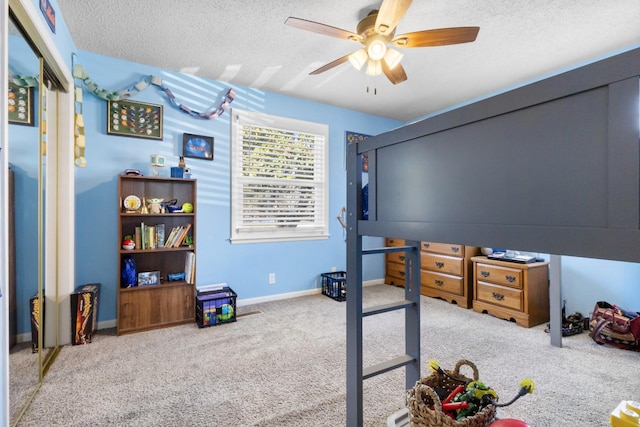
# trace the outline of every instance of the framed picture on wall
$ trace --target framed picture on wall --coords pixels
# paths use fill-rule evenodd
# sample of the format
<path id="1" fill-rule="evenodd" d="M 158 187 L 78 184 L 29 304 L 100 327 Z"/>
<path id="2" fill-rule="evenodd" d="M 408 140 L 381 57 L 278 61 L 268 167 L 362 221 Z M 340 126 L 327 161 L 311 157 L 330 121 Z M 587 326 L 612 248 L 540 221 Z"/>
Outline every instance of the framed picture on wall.
<path id="1" fill-rule="evenodd" d="M 207 160 L 213 160 L 214 137 L 210 136 L 194 135 L 195 134 L 183 133 L 183 156 L 191 158 Z"/>
<path id="2" fill-rule="evenodd" d="M 107 134 L 161 140 L 163 139 L 163 106 L 161 105 L 125 100 L 120 100 L 116 101 L 108 101 Z"/>
<path id="3" fill-rule="evenodd" d="M 25 87 L 19 86 L 9 81 L 8 90 L 8 119 L 9 123 L 30 126 L 34 126 L 34 92 L 32 87 Z"/>

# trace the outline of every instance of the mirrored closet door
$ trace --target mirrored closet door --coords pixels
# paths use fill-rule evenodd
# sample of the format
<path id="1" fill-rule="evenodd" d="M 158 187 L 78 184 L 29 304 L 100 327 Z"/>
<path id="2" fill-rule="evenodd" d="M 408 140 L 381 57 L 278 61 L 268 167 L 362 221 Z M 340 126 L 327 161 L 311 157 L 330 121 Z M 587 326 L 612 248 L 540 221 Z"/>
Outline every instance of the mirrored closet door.
<path id="1" fill-rule="evenodd" d="M 9 49 L 8 133 L 9 189 L 9 202 L 6 207 L 9 220 L 9 325 L 9 401 L 11 425 L 15 425 L 24 410 L 35 394 L 48 367 L 54 359 L 58 349 L 57 332 L 58 304 L 56 274 L 47 274 L 55 271 L 55 264 L 50 264 L 47 272 L 47 259 L 56 259 L 47 256 L 50 246 L 55 244 L 55 222 L 52 226 L 47 216 L 55 216 L 55 192 L 50 190 L 51 178 L 47 162 L 51 160 L 47 153 L 47 122 L 55 122 L 56 85 L 48 75 L 45 64 L 40 56 L 33 48 L 16 17 L 11 13 L 10 18 L 8 45 Z"/>

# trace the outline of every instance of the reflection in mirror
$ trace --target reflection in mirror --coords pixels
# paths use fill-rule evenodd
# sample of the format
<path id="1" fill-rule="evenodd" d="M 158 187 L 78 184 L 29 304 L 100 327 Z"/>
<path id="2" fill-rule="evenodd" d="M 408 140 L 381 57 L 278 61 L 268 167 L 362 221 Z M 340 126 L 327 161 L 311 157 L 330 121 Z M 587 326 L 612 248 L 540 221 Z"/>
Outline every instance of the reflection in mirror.
<path id="1" fill-rule="evenodd" d="M 39 231 L 43 225 L 39 207 L 42 195 L 40 189 L 42 183 L 40 179 L 41 159 L 39 152 L 39 134 L 38 89 L 40 62 L 11 16 L 9 28 L 9 65 L 10 87 L 8 105 L 10 123 L 8 127 L 8 154 L 12 187 L 9 192 L 13 197 L 8 206 L 11 226 L 9 243 L 10 263 L 10 313 L 9 330 L 10 354 L 9 358 L 10 370 L 10 423 L 14 424 L 20 413 L 35 391 L 40 380 L 40 360 L 43 353 L 38 351 L 37 340 L 32 345 L 32 313 L 30 300 L 38 294 L 39 280 L 42 273 L 42 253 L 39 249 L 39 241 L 42 237 Z"/>

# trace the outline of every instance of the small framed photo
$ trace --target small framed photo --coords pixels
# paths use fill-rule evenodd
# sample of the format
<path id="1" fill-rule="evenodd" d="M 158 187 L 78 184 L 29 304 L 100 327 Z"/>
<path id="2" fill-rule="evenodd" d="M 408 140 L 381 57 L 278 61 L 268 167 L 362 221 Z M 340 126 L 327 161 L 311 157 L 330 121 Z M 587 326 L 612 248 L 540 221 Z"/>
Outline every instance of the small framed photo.
<path id="1" fill-rule="evenodd" d="M 138 286 L 145 286 L 156 285 L 160 284 L 160 271 L 152 271 L 148 272 L 142 272 L 138 273 Z"/>
<path id="2" fill-rule="evenodd" d="M 206 136 L 183 133 L 183 156 L 191 158 L 207 160 L 213 160 L 214 137 L 210 136 Z"/>

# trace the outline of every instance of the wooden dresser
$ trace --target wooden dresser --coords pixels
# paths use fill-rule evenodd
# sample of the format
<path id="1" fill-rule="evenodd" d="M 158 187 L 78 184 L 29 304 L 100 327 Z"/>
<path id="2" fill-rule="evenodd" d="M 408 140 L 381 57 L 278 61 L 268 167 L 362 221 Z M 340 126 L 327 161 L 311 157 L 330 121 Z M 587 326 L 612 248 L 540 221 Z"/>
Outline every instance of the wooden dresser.
<path id="1" fill-rule="evenodd" d="M 515 322 L 519 325 L 527 328 L 541 324 L 549 321 L 549 289 L 548 262 L 539 262 L 524 264 L 489 259 L 483 256 L 472 257 L 473 264 L 474 290 L 473 311 L 490 314 L 494 316 Z"/>
<path id="2" fill-rule="evenodd" d="M 471 308 L 473 299 L 472 294 L 473 287 L 471 258 L 479 254 L 481 250 L 476 247 L 453 244 L 448 244 L 429 242 L 421 242 L 421 295 L 440 298 L 465 308 Z M 402 251 L 386 254 L 386 268 L 385 283 L 397 286 L 405 286 L 405 272 L 404 259 L 405 255 Z M 387 246 L 403 246 L 406 242 L 401 239 L 389 238 L 385 241 Z"/>
<path id="3" fill-rule="evenodd" d="M 471 308 L 473 299 L 472 257 L 480 254 L 480 248 L 462 245 L 428 242 L 421 242 L 421 294 L 432 297 L 440 298 L 465 308 Z"/>
<path id="4" fill-rule="evenodd" d="M 391 285 L 404 287 L 405 283 L 405 263 L 404 265 L 405 256 L 405 252 L 392 252 L 386 254 L 386 262 L 385 283 Z M 386 240 L 386 246 L 404 246 L 406 242 L 402 239 L 388 238 Z"/>

